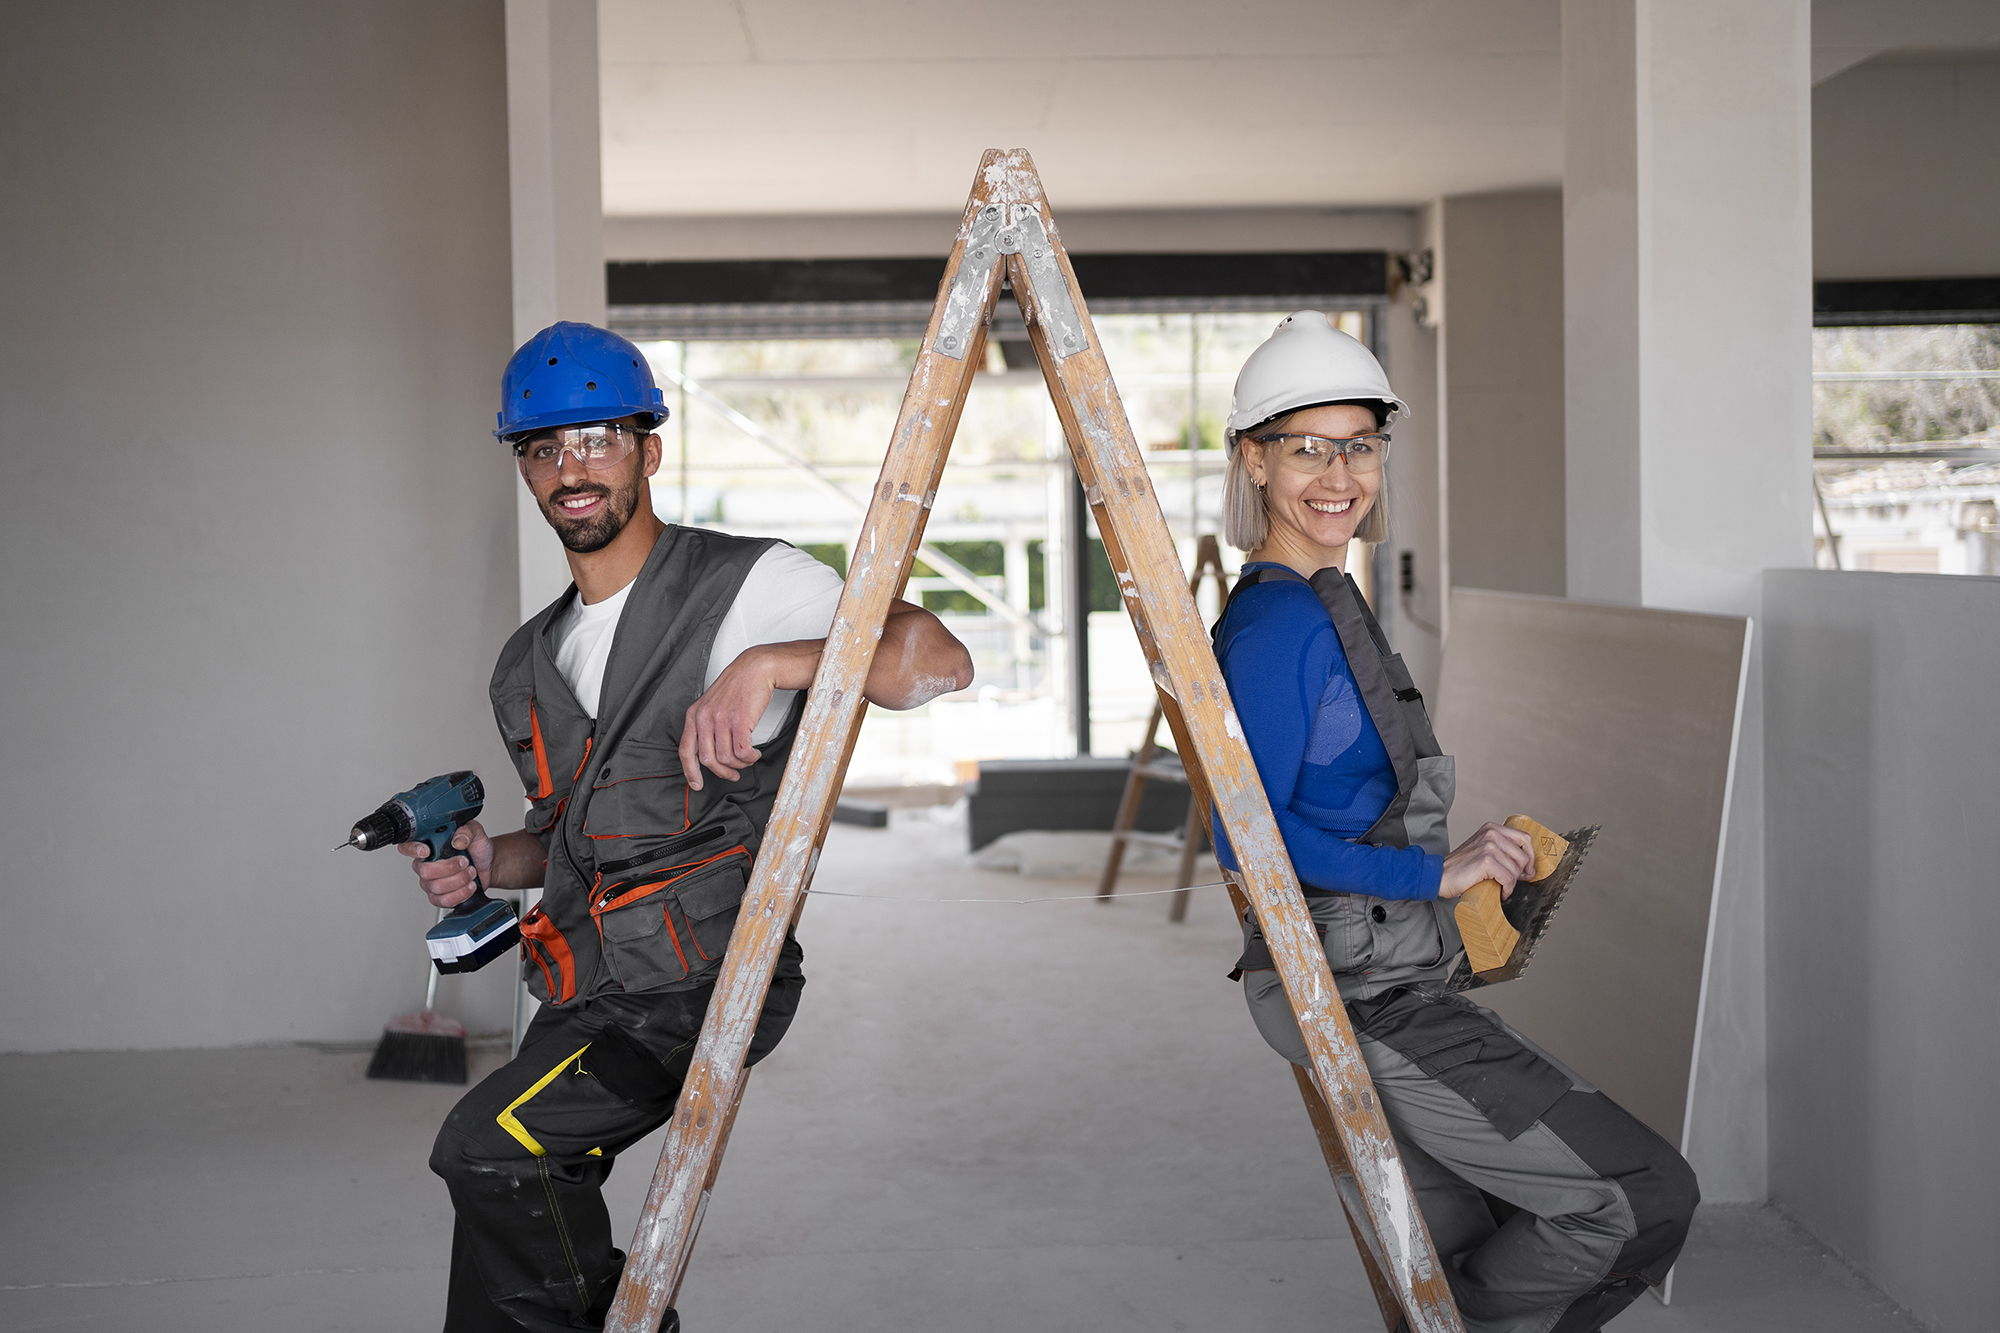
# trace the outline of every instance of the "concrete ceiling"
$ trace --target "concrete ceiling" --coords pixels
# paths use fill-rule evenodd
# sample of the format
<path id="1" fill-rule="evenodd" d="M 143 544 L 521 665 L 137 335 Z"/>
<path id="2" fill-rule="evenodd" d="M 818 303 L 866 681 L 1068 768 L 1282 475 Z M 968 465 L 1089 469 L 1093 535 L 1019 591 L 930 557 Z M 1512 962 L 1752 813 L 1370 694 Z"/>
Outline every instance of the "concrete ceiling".
<path id="1" fill-rule="evenodd" d="M 1559 8 L 1553 0 L 1246 0 L 1225 4 L 1054 3 L 1034 0 L 991 6 L 893 0 L 862 5 L 807 0 L 600 0 L 605 200 L 607 214 L 880 212 L 958 210 L 985 147 L 1028 147 L 1059 205 L 1070 208 L 1180 208 L 1259 204 L 1404 204 L 1442 192 L 1557 180 L 1561 153 Z"/>
<path id="2" fill-rule="evenodd" d="M 1352 207 L 1412 205 L 1441 194 L 1558 183 L 1562 164 L 1560 0 L 1239 0 L 1227 4 L 1020 1 L 992 6 L 894 0 L 599 0 L 605 213 L 611 217 L 957 211 L 983 148 L 1020 145 L 1032 151 L 1057 204 L 1070 209 L 1178 209 L 1265 205 Z M 1814 75 L 1821 78 L 1886 49 L 2000 42 L 2000 7 L 1989 0 L 1816 0 Z"/>

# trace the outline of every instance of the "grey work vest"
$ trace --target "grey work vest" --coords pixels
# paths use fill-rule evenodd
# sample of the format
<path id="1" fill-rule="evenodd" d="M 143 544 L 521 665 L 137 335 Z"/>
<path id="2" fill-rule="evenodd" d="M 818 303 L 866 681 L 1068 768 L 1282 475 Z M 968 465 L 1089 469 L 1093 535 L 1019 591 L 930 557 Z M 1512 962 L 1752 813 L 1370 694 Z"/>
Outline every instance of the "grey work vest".
<path id="1" fill-rule="evenodd" d="M 704 984 L 720 964 L 785 765 L 800 711 L 797 703 L 781 732 L 736 783 L 705 772 L 701 791 L 689 790 L 678 754 L 686 711 L 701 694 L 715 633 L 753 565 L 774 542 L 669 525 L 661 535 L 632 587 L 608 656 L 596 720 L 587 715 L 556 668 L 548 630 L 577 594 L 573 587 L 514 633 L 501 653 L 489 688 L 497 723 L 518 767 L 530 804 L 524 824 L 541 839 L 547 856 L 542 903 L 522 922 L 524 978 L 544 1004 L 571 1005 L 604 993 L 679 990 Z"/>
<path id="2" fill-rule="evenodd" d="M 1441 753 L 1422 700 L 1400 656 L 1393 653 L 1354 581 L 1338 568 L 1327 568 L 1307 580 L 1287 568 L 1253 569 L 1237 581 L 1231 597 L 1255 583 L 1276 578 L 1308 583 L 1331 619 L 1362 698 L 1397 775 L 1398 791 L 1381 816 L 1357 841 L 1385 847 L 1419 847 L 1442 856 L 1450 850 L 1447 821 L 1455 787 L 1454 759 Z M 1307 888 L 1303 890 L 1343 999 L 1366 999 L 1399 986 L 1446 981 L 1463 946 L 1450 904 L 1439 900 L 1392 900 Z M 1237 966 L 1239 973 L 1274 967 L 1268 947 L 1253 917 L 1245 917 L 1245 951 Z"/>

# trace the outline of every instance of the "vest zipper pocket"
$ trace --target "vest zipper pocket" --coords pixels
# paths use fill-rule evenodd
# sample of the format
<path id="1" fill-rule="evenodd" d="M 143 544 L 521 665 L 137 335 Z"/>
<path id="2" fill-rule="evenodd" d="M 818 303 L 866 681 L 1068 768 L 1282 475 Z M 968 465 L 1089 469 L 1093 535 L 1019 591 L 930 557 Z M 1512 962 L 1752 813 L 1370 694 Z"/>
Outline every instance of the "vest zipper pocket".
<path id="1" fill-rule="evenodd" d="M 600 874 L 591 892 L 590 914 L 597 927 L 606 965 L 625 992 L 641 992 L 673 985 L 707 969 L 724 952 L 735 918 L 723 915 L 739 903 L 747 880 L 748 851 L 740 845 L 702 860 L 653 870 L 607 885 Z"/>

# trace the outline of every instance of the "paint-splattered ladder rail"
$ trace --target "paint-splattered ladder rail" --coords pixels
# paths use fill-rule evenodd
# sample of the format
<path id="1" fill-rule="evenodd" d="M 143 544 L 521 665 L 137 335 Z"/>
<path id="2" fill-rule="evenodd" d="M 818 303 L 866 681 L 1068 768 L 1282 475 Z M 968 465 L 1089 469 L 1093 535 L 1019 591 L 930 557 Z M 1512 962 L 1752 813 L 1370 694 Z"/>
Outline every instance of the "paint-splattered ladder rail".
<path id="1" fill-rule="evenodd" d="M 615 1333 L 652 1333 L 676 1296 L 744 1085 L 745 1057 L 785 936 L 804 901 L 864 710 L 863 689 L 886 615 L 909 573 L 1005 277 L 1019 302 L 1075 463 L 1197 799 L 1205 811 L 1211 799 L 1245 868 L 1236 881 L 1257 914 L 1311 1055 L 1312 1075 L 1299 1081 L 1389 1328 L 1405 1314 L 1414 1333 L 1461 1331 L 1462 1325 L 1353 1035 L 1180 566 L 1178 556 L 1032 162 L 1024 150 L 990 150 L 982 160 L 860 535 L 827 644 L 639 1225 L 607 1328 Z"/>

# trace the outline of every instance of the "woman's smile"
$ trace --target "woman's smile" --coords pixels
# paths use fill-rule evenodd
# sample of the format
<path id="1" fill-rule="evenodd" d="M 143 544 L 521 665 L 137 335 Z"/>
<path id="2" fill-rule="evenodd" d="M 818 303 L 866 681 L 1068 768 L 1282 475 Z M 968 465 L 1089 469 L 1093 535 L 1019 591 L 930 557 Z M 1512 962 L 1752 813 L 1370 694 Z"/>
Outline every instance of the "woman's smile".
<path id="1" fill-rule="evenodd" d="M 1367 511 L 1367 492 L 1329 495 L 1315 492 L 1333 481 L 1331 476 L 1312 479 L 1297 490 L 1292 489 L 1302 479 L 1281 469 L 1269 481 L 1270 511 L 1274 522 L 1274 538 L 1288 528 L 1315 550 L 1312 557 L 1330 564 L 1344 564 L 1344 549 Z M 1355 487 L 1351 477 L 1338 484 Z M 1340 471 L 1344 466 L 1336 462 L 1335 469 Z"/>

